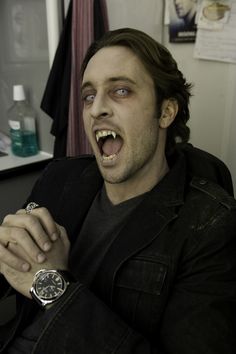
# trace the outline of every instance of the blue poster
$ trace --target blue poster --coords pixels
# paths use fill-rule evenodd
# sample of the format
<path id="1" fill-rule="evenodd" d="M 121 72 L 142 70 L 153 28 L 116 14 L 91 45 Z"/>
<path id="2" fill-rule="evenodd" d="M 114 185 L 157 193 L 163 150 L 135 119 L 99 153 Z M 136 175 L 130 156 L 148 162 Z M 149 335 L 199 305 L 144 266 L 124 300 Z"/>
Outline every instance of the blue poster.
<path id="1" fill-rule="evenodd" d="M 169 0 L 169 14 L 170 18 L 169 29 L 169 34 L 170 42 L 179 43 L 195 42 L 197 27 L 195 21 L 197 10 L 197 0 Z"/>

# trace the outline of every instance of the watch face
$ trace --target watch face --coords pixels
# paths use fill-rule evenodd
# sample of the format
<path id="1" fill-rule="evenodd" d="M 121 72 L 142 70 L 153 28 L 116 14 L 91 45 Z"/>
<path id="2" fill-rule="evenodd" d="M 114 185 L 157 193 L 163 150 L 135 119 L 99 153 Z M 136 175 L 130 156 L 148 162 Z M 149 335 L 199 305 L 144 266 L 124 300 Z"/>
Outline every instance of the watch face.
<path id="1" fill-rule="evenodd" d="M 47 300 L 51 300 L 61 296 L 64 292 L 66 288 L 66 284 L 62 276 L 58 273 L 54 271 L 47 271 L 39 275 L 36 282 L 35 287 L 35 291 L 38 296 L 42 299 Z"/>

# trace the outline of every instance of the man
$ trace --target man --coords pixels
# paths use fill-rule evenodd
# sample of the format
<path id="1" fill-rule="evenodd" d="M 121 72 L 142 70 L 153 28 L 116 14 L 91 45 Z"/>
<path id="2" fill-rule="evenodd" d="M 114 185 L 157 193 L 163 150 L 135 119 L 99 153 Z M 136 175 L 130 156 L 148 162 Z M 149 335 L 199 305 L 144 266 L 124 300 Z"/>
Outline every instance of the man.
<path id="1" fill-rule="evenodd" d="M 170 15 L 169 36 L 170 42 L 185 43 L 191 42 L 195 42 L 196 36 L 197 27 L 195 21 L 196 12 L 197 8 L 197 0 L 173 0 L 173 6 L 170 7 Z"/>
<path id="2" fill-rule="evenodd" d="M 185 25 L 189 27 L 193 27 L 194 25 L 197 8 L 197 0 L 174 0 L 175 7 L 176 11 L 178 17 L 184 21 Z"/>
<path id="3" fill-rule="evenodd" d="M 218 184 L 193 175 L 193 148 L 187 148 L 189 130 L 186 124 L 189 117 L 188 105 L 190 88 L 169 52 L 147 35 L 134 29 L 121 29 L 109 32 L 89 48 L 81 69 L 84 126 L 96 158 L 85 156 L 54 161 L 46 170 L 35 186 L 28 200 L 26 208 L 6 217 L 0 229 L 1 294 L 4 300 L 16 294 L 17 302 L 16 316 L 3 326 L 0 332 L 3 351 L 7 353 L 80 353 L 155 354 L 235 353 L 236 305 L 236 239 L 235 235 L 236 217 L 236 202 Z M 198 164 L 198 175 L 211 172 L 211 165 L 203 156 Z"/>

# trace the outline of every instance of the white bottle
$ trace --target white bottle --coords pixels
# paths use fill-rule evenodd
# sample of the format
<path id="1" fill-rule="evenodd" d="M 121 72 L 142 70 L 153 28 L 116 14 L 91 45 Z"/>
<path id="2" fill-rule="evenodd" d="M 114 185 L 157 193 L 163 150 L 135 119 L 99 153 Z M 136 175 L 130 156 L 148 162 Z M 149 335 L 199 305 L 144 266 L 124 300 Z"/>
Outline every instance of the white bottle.
<path id="1" fill-rule="evenodd" d="M 24 88 L 22 85 L 13 85 L 13 97 L 14 103 L 12 107 L 8 110 L 8 120 L 10 128 L 11 145 L 11 149 L 13 154 L 18 156 L 25 157 L 34 155 L 38 153 L 38 147 L 36 129 L 35 112 L 33 108 L 27 103 L 25 95 Z"/>

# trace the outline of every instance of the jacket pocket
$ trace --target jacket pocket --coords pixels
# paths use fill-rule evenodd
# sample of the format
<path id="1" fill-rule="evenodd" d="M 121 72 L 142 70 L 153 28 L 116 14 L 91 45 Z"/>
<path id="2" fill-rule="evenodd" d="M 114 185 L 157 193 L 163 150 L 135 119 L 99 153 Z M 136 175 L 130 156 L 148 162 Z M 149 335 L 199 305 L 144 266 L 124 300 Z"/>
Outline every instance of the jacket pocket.
<path id="1" fill-rule="evenodd" d="M 164 310 L 168 292 L 168 273 L 169 263 L 167 257 L 137 256 L 124 263 L 123 267 L 118 272 L 116 276 L 113 303 L 114 307 L 127 323 L 151 340 L 153 339 L 158 330 L 162 315 Z"/>
<path id="2" fill-rule="evenodd" d="M 140 257 L 133 258 L 133 259 L 126 263 L 120 271 L 117 280 L 116 285 L 122 287 L 129 289 L 132 289 L 146 293 L 157 295 L 160 295 L 162 290 L 163 286 L 167 273 L 168 265 L 162 261 L 158 260 L 153 257 Z"/>

